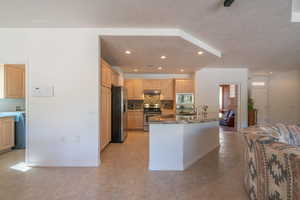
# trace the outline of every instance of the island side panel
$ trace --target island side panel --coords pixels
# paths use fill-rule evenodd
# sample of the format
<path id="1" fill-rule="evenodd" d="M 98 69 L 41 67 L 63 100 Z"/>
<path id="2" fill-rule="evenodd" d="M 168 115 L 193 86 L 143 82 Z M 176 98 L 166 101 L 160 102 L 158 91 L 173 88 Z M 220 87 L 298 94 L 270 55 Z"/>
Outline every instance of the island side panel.
<path id="1" fill-rule="evenodd" d="M 183 124 L 150 124 L 149 135 L 149 170 L 183 170 L 183 135 L 182 137 L 183 129 Z"/>
<path id="2" fill-rule="evenodd" d="M 183 144 L 183 155 L 184 169 L 188 168 L 191 165 L 211 151 L 218 147 L 220 143 L 219 142 L 219 126 L 218 121 L 215 121 L 211 122 L 205 122 L 201 123 L 189 124 L 184 125 Z"/>

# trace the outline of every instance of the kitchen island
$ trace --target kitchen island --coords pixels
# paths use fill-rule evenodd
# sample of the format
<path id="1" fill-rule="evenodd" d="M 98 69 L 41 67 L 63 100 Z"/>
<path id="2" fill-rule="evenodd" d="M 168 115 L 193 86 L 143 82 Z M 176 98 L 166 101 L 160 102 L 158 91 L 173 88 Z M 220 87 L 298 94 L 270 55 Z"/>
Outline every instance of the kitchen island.
<path id="1" fill-rule="evenodd" d="M 171 170 L 180 171 L 184 170 L 211 151 L 219 146 L 219 127 L 218 118 L 212 117 L 201 118 L 193 116 L 187 116 L 170 115 L 166 116 L 151 117 L 148 124 L 150 124 L 149 135 L 150 142 L 149 147 L 149 170 Z"/>

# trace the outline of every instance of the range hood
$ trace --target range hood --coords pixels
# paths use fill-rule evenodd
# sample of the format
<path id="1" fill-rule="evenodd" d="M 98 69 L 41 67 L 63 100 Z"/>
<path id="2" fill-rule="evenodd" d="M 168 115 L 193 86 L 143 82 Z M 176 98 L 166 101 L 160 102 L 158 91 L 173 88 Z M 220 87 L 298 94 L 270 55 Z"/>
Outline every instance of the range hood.
<path id="1" fill-rule="evenodd" d="M 144 90 L 144 94 L 151 95 L 160 95 L 161 91 L 162 90 Z"/>

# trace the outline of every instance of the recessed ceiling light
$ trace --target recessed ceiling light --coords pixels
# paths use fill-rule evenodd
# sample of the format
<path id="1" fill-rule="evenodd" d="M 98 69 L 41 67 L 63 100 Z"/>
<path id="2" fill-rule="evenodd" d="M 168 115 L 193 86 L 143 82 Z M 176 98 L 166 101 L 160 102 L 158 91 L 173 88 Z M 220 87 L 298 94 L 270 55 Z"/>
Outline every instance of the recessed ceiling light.
<path id="1" fill-rule="evenodd" d="M 131 51 L 128 50 L 124 52 L 127 54 L 131 54 Z"/>
<path id="2" fill-rule="evenodd" d="M 270 72 L 271 75 L 273 72 Z"/>
<path id="3" fill-rule="evenodd" d="M 137 72 L 138 72 L 138 69 L 135 69 L 132 71 Z"/>
<path id="4" fill-rule="evenodd" d="M 181 72 L 184 72 L 184 69 L 180 69 Z"/>
<path id="5" fill-rule="evenodd" d="M 199 54 L 197 55 L 202 55 L 204 53 L 201 51 L 196 52 Z"/>
<path id="6" fill-rule="evenodd" d="M 168 57 L 164 56 L 159 57 L 162 59 L 166 59 Z"/>
<path id="7" fill-rule="evenodd" d="M 158 67 L 158 70 L 162 70 L 162 67 Z"/>

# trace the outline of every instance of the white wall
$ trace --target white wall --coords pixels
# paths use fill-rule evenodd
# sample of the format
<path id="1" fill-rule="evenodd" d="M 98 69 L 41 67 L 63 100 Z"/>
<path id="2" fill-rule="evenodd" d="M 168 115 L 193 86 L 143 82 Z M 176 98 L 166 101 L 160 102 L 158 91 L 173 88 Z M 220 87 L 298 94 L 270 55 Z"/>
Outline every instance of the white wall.
<path id="1" fill-rule="evenodd" d="M 241 123 L 241 127 L 247 127 L 248 113 L 247 107 L 248 97 L 248 69 L 242 68 L 205 68 L 200 70 L 195 73 L 195 86 L 196 90 L 195 99 L 196 105 L 201 105 L 205 104 L 209 106 L 208 112 L 213 112 L 217 113 L 219 109 L 219 84 L 225 83 L 240 84 L 241 88 L 241 97 L 240 101 L 241 107 L 241 113 L 240 117 Z"/>
<path id="2" fill-rule="evenodd" d="M 267 94 L 268 96 L 268 107 L 267 105 L 268 111 L 267 122 L 274 123 L 280 122 L 287 123 L 295 123 L 300 124 L 300 70 L 292 70 L 294 71 L 278 72 L 274 72 L 268 75 L 268 78 L 266 82 L 266 86 L 268 90 Z M 260 77 L 256 75 L 252 75 L 252 80 L 256 80 Z"/>
<path id="3" fill-rule="evenodd" d="M 25 99 L 0 99 L 0 112 L 5 112 L 16 111 L 16 107 L 19 106 L 20 106 L 21 109 L 25 109 Z"/>
<path id="4" fill-rule="evenodd" d="M 98 109 L 99 103 L 98 94 L 99 90 L 98 85 L 98 79 L 99 41 L 97 31 L 92 29 L 0 29 L 0 63 L 23 63 L 27 64 L 27 91 L 33 86 L 42 86 L 47 85 L 55 87 L 55 97 L 31 97 L 29 92 L 27 92 L 27 114 L 28 124 L 27 152 L 26 152 L 28 164 L 42 166 L 97 166 L 99 161 L 98 149 L 99 143 L 99 137 L 98 128 L 99 122 Z"/>
<path id="5" fill-rule="evenodd" d="M 269 120 L 272 122 L 277 122 L 296 123 L 300 123 L 300 71 L 290 71 L 288 72 L 282 72 L 274 73 L 270 76 L 269 81 Z"/>

